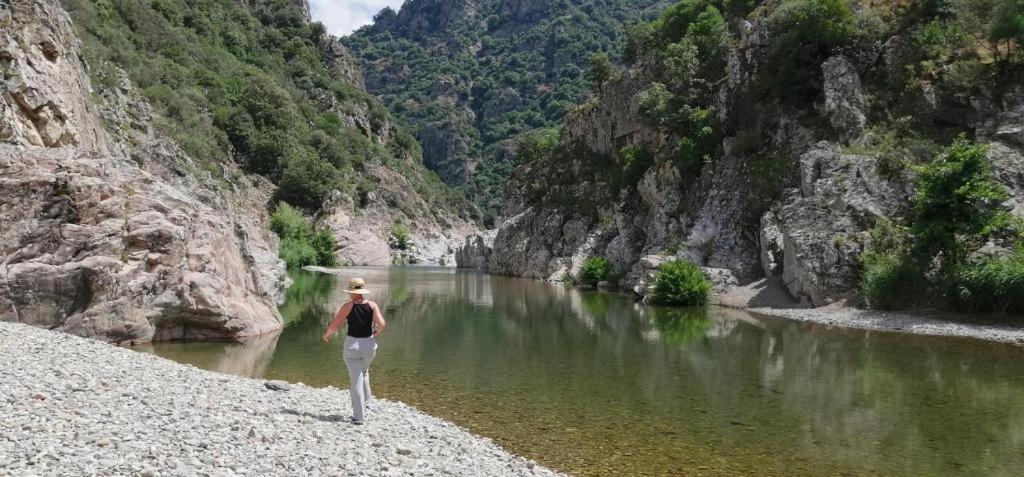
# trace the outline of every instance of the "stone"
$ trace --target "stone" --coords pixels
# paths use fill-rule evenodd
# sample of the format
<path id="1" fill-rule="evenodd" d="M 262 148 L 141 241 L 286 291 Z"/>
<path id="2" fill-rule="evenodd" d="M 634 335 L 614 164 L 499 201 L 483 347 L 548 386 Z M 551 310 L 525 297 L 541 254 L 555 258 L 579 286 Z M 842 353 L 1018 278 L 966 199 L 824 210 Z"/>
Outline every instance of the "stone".
<path id="1" fill-rule="evenodd" d="M 291 389 L 291 385 L 287 382 L 276 380 L 272 380 L 264 383 L 264 386 L 268 389 L 275 391 L 287 391 Z"/>
<path id="2" fill-rule="evenodd" d="M 843 56 L 833 56 L 826 60 L 822 65 L 825 101 L 823 111 L 825 116 L 839 133 L 840 140 L 845 142 L 858 137 L 866 126 L 865 105 L 860 79 L 852 63 Z"/>
<path id="3" fill-rule="evenodd" d="M 413 452 L 412 450 L 405 448 L 397 448 L 396 452 L 400 455 L 404 456 L 408 456 L 412 454 Z"/>
<path id="4" fill-rule="evenodd" d="M 463 245 L 456 250 L 455 259 L 457 268 L 470 268 L 484 271 L 488 271 L 488 262 L 493 248 L 494 240 L 497 231 L 495 230 L 480 234 L 473 234 L 466 237 Z"/>

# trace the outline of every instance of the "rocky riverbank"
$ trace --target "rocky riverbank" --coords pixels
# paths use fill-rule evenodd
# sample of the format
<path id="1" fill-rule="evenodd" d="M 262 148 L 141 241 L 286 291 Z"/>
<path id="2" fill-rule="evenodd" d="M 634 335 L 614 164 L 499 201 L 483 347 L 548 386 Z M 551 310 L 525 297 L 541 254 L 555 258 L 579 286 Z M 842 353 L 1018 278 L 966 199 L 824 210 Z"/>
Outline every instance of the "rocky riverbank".
<path id="1" fill-rule="evenodd" d="M 550 471 L 509 453 L 483 438 L 396 401 L 376 400 L 364 427 L 348 424 L 349 407 L 347 392 L 331 388 L 319 389 L 293 384 L 288 391 L 270 391 L 261 381 L 205 371 L 146 354 L 90 340 L 18 324 L 0 323 L 0 373 L 6 383 L 0 390 L 4 418 L 0 422 L 0 476 L 41 475 L 381 475 L 555 475 Z"/>
<path id="2" fill-rule="evenodd" d="M 870 310 L 853 307 L 841 301 L 827 306 L 814 308 L 803 307 L 789 295 L 777 276 L 741 286 L 735 286 L 712 294 L 711 302 L 716 305 L 746 310 L 755 313 L 795 320 L 849 328 L 918 334 L 923 335 L 958 337 L 1024 345 L 1024 317 L 1000 317 L 984 315 L 968 315 L 950 312 L 928 311 L 909 311 L 905 312 Z"/>

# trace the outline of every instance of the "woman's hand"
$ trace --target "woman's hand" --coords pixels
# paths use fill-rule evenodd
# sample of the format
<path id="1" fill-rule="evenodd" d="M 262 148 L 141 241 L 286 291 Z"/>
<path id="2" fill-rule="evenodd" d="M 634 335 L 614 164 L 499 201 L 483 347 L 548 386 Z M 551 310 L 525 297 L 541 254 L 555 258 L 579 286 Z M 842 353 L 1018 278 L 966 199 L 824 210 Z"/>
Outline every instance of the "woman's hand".
<path id="1" fill-rule="evenodd" d="M 330 342 L 331 336 L 334 333 L 325 333 L 322 337 L 323 342 L 328 343 Z"/>

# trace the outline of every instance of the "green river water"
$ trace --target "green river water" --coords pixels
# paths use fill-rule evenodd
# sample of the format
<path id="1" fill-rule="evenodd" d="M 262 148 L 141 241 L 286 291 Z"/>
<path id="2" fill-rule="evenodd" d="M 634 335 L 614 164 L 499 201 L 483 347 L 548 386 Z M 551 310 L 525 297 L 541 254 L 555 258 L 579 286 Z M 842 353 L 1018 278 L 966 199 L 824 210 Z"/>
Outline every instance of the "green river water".
<path id="1" fill-rule="evenodd" d="M 287 323 L 283 333 L 244 343 L 162 343 L 140 349 L 214 371 L 325 386 L 348 387 L 338 339 L 323 345 L 320 332 L 346 297 L 341 291 L 349 276 L 364 276 L 390 322 L 370 373 L 376 395 L 413 404 L 424 411 L 455 422 L 550 467 L 580 475 L 1024 475 L 1024 348 L 969 340 L 850 330 L 765 317 L 731 309 L 683 310 L 642 306 L 626 295 L 582 290 L 535 281 L 435 268 L 348 269 L 343 276 L 298 272 L 281 311 Z"/>

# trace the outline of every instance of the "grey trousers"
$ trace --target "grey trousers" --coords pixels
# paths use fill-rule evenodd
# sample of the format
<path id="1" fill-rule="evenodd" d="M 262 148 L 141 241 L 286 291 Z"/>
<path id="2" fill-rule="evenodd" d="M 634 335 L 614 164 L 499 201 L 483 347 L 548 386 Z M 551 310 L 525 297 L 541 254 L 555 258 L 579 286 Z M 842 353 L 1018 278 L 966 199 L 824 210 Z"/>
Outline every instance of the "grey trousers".
<path id="1" fill-rule="evenodd" d="M 374 337 L 360 338 L 346 336 L 344 344 L 343 357 L 347 367 L 350 380 L 350 394 L 352 405 L 354 421 L 362 421 L 367 407 L 371 398 L 370 382 L 368 369 L 375 356 L 377 347 Z"/>

